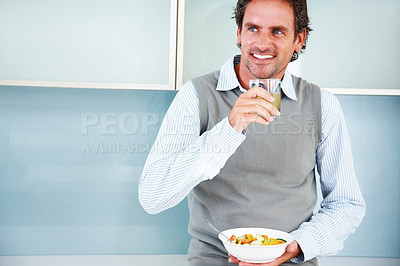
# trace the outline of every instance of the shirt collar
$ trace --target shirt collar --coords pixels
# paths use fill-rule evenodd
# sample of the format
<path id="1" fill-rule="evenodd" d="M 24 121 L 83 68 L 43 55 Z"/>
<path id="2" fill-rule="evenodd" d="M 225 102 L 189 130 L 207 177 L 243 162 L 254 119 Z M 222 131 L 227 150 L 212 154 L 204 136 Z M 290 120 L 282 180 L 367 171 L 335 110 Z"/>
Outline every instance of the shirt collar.
<path id="1" fill-rule="evenodd" d="M 240 84 L 236 75 L 234 68 L 235 65 L 240 62 L 240 55 L 230 57 L 221 68 L 216 90 L 221 91 L 226 91 L 234 89 L 239 87 L 242 92 L 246 91 Z M 297 101 L 297 98 L 294 86 L 293 87 L 292 76 L 288 70 L 285 71 L 284 77 L 281 83 L 282 90 L 287 97 L 293 100 Z"/>

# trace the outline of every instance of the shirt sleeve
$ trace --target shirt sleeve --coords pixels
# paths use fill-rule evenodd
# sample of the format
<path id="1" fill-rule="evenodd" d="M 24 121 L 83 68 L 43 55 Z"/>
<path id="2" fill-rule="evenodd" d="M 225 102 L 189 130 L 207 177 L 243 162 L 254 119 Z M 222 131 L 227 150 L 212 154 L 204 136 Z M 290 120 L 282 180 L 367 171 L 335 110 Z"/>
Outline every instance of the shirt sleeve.
<path id="1" fill-rule="evenodd" d="M 365 202 L 361 193 L 355 174 L 349 138 L 342 110 L 336 97 L 326 91 L 321 90 L 322 120 L 322 139 L 317 148 L 317 167 L 320 178 L 321 188 L 323 199 L 318 213 L 314 214 L 308 222 L 301 224 L 299 228 L 291 233 L 303 251 L 303 256 L 292 259 L 292 262 L 300 263 L 318 256 L 329 256 L 334 255 L 343 249 L 343 243 L 348 236 L 354 232 L 359 225 L 365 214 Z"/>
<path id="2" fill-rule="evenodd" d="M 228 159 L 245 139 L 244 135 L 237 132 L 230 124 L 227 117 L 214 126 L 211 130 L 205 132 L 199 137 L 200 126 L 199 103 L 195 89 L 192 83 L 188 81 L 177 94 L 166 114 L 156 139 L 148 156 L 140 179 L 138 188 L 139 200 L 143 208 L 150 214 L 155 214 L 174 206 L 184 199 L 195 186 L 204 180 L 211 179 L 217 175 Z"/>

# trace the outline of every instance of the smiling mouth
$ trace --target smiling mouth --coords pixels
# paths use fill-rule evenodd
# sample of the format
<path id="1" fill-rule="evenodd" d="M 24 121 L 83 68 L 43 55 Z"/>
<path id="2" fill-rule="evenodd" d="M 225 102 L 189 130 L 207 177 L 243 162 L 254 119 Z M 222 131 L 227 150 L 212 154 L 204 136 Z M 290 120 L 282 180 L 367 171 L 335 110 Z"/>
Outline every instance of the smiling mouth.
<path id="1" fill-rule="evenodd" d="M 265 59 L 271 59 L 275 57 L 272 55 L 264 55 L 256 54 L 254 53 L 253 55 L 255 58 L 264 60 Z"/>

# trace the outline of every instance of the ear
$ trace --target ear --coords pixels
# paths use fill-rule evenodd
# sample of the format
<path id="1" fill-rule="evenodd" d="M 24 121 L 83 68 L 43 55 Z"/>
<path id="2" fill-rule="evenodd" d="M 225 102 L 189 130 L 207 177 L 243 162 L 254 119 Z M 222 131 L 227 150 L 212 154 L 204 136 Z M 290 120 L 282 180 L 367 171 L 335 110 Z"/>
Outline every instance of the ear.
<path id="1" fill-rule="evenodd" d="M 307 32 L 305 28 L 302 32 L 300 32 L 296 38 L 295 43 L 295 51 L 298 52 L 300 51 L 304 44 L 306 38 L 306 34 Z"/>
<path id="2" fill-rule="evenodd" d="M 237 32 L 237 43 L 240 44 L 241 44 L 241 31 L 238 27 Z"/>

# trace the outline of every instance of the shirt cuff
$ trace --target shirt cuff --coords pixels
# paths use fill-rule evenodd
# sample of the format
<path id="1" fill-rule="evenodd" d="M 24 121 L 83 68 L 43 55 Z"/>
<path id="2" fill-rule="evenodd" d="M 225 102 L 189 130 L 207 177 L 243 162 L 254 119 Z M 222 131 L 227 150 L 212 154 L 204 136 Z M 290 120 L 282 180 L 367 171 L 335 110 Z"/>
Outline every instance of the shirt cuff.
<path id="1" fill-rule="evenodd" d="M 296 263 L 302 263 L 306 261 L 310 260 L 319 255 L 319 249 L 317 244 L 314 239 L 310 234 L 303 230 L 296 230 L 290 233 L 294 238 L 300 247 L 303 253 L 302 255 L 294 258 L 290 260 L 291 262 Z"/>
<path id="2" fill-rule="evenodd" d="M 228 153 L 233 154 L 240 145 L 245 139 L 246 137 L 245 135 L 238 132 L 233 128 L 229 122 L 228 117 L 226 117 L 215 127 L 213 129 L 212 135 L 213 134 L 215 138 L 215 142 L 219 144 L 221 148 L 221 150 Z"/>

